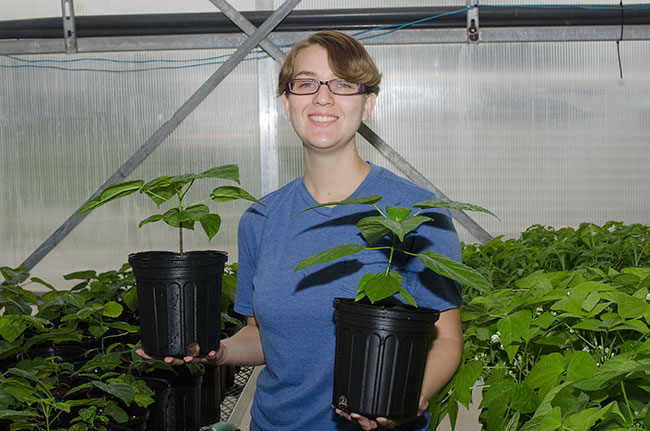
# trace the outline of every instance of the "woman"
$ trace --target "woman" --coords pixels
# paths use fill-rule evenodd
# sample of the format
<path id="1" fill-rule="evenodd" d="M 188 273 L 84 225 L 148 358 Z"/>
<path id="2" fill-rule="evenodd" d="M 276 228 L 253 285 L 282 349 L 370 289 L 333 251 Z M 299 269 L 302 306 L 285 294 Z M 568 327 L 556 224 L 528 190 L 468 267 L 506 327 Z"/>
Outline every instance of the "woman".
<path id="1" fill-rule="evenodd" d="M 325 267 L 313 267 L 295 273 L 294 268 L 301 259 L 333 246 L 362 240 L 357 234 L 356 222 L 367 214 L 363 206 L 347 205 L 320 208 L 300 213 L 303 209 L 316 204 L 375 194 L 384 195 L 380 205 L 410 206 L 414 203 L 435 197 L 432 193 L 360 158 L 356 149 L 355 134 L 361 123 L 369 118 L 375 106 L 381 77 L 373 61 L 359 42 L 343 33 L 326 31 L 315 34 L 294 46 L 281 68 L 278 90 L 287 117 L 302 142 L 305 165 L 305 175 L 261 199 L 265 206 L 253 205 L 241 218 L 239 230 L 238 287 L 235 311 L 248 317 L 246 326 L 234 336 L 222 342 L 221 348 L 202 359 L 187 357 L 184 361 L 247 365 L 267 364 L 259 376 L 251 413 L 251 430 L 321 431 L 393 428 L 408 430 L 428 430 L 427 401 L 443 387 L 456 370 L 462 354 L 462 334 L 459 308 L 462 299 L 457 285 L 428 271 L 418 262 L 403 262 L 403 268 L 410 291 L 420 305 L 441 310 L 429 354 L 420 399 L 418 417 L 401 420 L 375 419 L 331 409 L 335 333 L 332 303 L 334 297 L 354 297 L 359 277 L 368 271 L 384 269 L 385 261 L 370 253 Z M 447 213 L 436 213 L 436 223 L 427 223 L 418 228 L 417 235 L 426 240 L 424 246 L 457 259 L 460 255 L 458 239 Z M 182 360 L 166 358 L 167 362 L 179 364 Z"/>

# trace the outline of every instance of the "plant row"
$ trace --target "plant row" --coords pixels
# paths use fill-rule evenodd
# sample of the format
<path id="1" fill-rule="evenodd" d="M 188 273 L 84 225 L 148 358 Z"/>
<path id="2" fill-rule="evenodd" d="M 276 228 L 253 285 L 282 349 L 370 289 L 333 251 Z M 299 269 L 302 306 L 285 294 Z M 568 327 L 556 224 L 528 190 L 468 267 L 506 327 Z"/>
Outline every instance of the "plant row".
<path id="1" fill-rule="evenodd" d="M 498 238 L 484 245 L 464 245 L 464 260 L 492 281 L 495 287 L 489 294 L 470 294 L 462 310 L 465 344 L 463 363 L 452 380 L 431 405 L 435 425 L 447 414 L 455 427 L 459 405 L 470 406 L 473 389 L 482 393 L 479 421 L 486 430 L 650 430 L 650 338 L 650 227 L 609 222 L 602 226 L 584 223 L 578 229 L 531 226 L 519 239 L 505 240 Z"/>

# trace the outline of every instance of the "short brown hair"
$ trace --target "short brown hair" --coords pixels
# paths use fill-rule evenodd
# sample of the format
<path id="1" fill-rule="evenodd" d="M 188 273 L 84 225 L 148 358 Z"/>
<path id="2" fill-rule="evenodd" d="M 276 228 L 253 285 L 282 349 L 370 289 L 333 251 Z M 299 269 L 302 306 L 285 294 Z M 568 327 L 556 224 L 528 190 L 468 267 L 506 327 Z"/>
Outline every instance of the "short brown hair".
<path id="1" fill-rule="evenodd" d="M 300 50 L 312 45 L 319 45 L 327 51 L 330 67 L 336 76 L 351 82 L 361 83 L 366 86 L 368 92 L 378 94 L 381 76 L 374 62 L 362 44 L 352 37 L 342 32 L 328 30 L 316 33 L 294 45 L 285 60 L 280 70 L 277 94 L 281 95 L 286 91 L 288 82 L 293 79 L 295 74 L 294 65 L 295 59 Z"/>

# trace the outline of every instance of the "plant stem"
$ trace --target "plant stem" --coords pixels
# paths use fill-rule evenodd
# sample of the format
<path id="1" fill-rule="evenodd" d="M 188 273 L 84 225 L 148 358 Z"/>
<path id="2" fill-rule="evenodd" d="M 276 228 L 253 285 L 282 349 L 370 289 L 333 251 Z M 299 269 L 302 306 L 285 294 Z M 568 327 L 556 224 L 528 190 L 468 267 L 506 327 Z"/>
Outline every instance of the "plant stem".
<path id="1" fill-rule="evenodd" d="M 179 243 L 180 257 L 182 260 L 183 256 L 183 230 L 182 223 L 180 227 L 179 225 Z"/>

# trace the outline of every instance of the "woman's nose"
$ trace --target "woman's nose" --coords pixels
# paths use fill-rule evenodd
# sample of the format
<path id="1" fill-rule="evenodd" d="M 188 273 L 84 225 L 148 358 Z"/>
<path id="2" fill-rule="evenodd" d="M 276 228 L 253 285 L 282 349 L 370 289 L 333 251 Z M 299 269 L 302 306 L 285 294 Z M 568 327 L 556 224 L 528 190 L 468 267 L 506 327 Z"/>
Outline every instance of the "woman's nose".
<path id="1" fill-rule="evenodd" d="M 315 104 L 329 104 L 333 103 L 334 99 L 332 94 L 327 84 L 321 84 L 319 88 L 315 94 L 313 99 Z"/>

